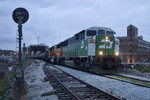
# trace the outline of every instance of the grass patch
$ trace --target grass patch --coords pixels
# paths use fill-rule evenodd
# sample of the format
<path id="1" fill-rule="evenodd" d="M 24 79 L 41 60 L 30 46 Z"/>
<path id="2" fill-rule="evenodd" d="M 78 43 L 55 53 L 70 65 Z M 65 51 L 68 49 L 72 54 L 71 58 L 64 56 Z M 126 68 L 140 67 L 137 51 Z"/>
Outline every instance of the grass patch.
<path id="1" fill-rule="evenodd" d="M 6 91 L 11 88 L 7 75 L 6 77 L 5 75 L 3 79 L 0 79 L 0 96 L 2 96 L 5 92 Z M 36 61 L 33 59 L 27 59 L 26 61 L 22 62 L 23 66 L 27 66 L 31 65 L 33 61 Z M 17 66 L 15 65 L 14 65 L 12 70 L 9 72 L 9 77 L 10 75 L 11 80 L 13 80 L 15 75 L 15 71 L 14 66 Z M 4 98 L 4 100 L 12 100 L 12 98 L 10 97 L 8 98 Z"/>
<path id="2" fill-rule="evenodd" d="M 114 77 L 121 79 L 128 80 L 135 83 L 138 83 L 150 86 L 150 83 L 149 82 L 145 82 L 133 79 L 128 78 L 126 77 L 114 75 L 108 75 Z"/>
<path id="3" fill-rule="evenodd" d="M 135 68 L 141 72 L 141 73 L 150 72 L 150 65 L 148 66 L 143 65 L 145 64 L 141 64 L 139 65 Z"/>
<path id="4" fill-rule="evenodd" d="M 9 82 L 7 77 L 5 77 L 1 80 L 0 81 L 0 96 L 2 96 L 5 91 L 9 89 L 9 86 L 10 88 Z"/>
<path id="5" fill-rule="evenodd" d="M 2 96 L 5 91 L 11 88 L 9 81 L 7 76 L 4 76 L 4 78 L 0 80 L 0 96 Z M 14 67 L 9 73 L 9 75 L 12 81 L 13 78 L 14 80 Z"/>
<path id="6" fill-rule="evenodd" d="M 4 76 L 4 78 L 0 80 L 0 96 L 2 96 L 5 92 L 6 91 L 11 88 L 9 81 L 7 76 Z M 23 66 L 27 66 L 31 65 L 34 60 L 34 59 L 29 60 L 31 59 L 27 59 L 26 61 L 22 62 Z M 9 72 L 9 77 L 10 75 L 11 80 L 13 80 L 15 75 L 15 71 L 14 66 L 17 66 L 15 65 L 14 65 L 12 70 Z M 9 98 L 5 100 L 11 100 L 11 98 L 9 99 Z"/>
<path id="7" fill-rule="evenodd" d="M 13 100 L 12 97 L 5 97 L 7 98 L 3 98 L 3 100 Z"/>

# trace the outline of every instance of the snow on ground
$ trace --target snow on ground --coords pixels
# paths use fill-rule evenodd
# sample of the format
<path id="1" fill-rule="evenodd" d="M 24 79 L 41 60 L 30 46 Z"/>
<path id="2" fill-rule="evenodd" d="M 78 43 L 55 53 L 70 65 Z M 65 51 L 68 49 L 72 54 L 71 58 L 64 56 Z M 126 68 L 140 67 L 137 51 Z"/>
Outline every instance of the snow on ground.
<path id="1" fill-rule="evenodd" d="M 150 100 L 150 89 L 148 88 L 146 88 L 138 86 L 128 83 L 122 82 L 115 80 L 107 78 L 102 77 L 97 75 L 91 74 L 85 72 L 79 71 L 64 67 L 56 65 L 59 69 L 60 68 L 65 71 L 68 72 L 68 73 L 73 75 L 92 85 L 105 91 L 120 97 L 122 98 L 126 98 L 128 100 Z"/>
<path id="2" fill-rule="evenodd" d="M 31 63 L 33 64 L 25 68 L 25 81 L 27 82 L 28 86 L 28 93 L 20 100 L 59 100 L 57 96 L 55 95 L 46 96 L 42 97 L 41 95 L 45 92 L 52 91 L 53 89 L 53 88 L 47 80 L 47 82 L 43 82 L 41 81 L 45 76 L 45 75 L 42 68 L 43 68 L 43 66 L 44 62 L 42 61 L 37 60 L 35 63 Z"/>

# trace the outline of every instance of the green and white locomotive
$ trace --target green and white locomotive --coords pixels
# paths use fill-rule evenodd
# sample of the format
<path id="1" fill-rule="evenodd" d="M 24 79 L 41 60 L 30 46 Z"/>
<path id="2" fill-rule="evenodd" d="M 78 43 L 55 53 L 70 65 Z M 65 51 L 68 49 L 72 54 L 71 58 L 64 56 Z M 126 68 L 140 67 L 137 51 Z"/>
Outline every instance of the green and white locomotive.
<path id="1" fill-rule="evenodd" d="M 92 71 L 99 74 L 111 73 L 116 70 L 121 63 L 121 61 L 119 55 L 119 40 L 114 36 L 115 32 L 112 29 L 104 27 L 92 27 L 87 29 L 86 29 L 76 34 L 72 37 L 54 46 L 49 49 L 50 53 L 49 52 L 50 60 L 53 62 L 68 65 L 74 67 L 80 68 L 80 69 L 88 71 Z"/>

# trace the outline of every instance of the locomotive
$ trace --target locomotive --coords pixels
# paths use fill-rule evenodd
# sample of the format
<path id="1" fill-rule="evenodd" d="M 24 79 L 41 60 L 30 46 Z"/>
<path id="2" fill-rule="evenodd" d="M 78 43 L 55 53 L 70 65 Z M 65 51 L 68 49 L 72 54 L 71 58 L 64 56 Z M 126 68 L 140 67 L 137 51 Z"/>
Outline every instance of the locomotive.
<path id="1" fill-rule="evenodd" d="M 96 73 L 99 74 L 105 74 L 115 72 L 117 69 L 121 64 L 121 60 L 119 56 L 119 40 L 114 36 L 115 32 L 111 29 L 106 27 L 91 27 L 87 29 L 85 29 L 77 33 L 73 36 L 60 43 L 49 48 L 49 60 L 50 62 L 59 64 L 66 65 L 77 68 L 87 71 L 91 71 Z"/>

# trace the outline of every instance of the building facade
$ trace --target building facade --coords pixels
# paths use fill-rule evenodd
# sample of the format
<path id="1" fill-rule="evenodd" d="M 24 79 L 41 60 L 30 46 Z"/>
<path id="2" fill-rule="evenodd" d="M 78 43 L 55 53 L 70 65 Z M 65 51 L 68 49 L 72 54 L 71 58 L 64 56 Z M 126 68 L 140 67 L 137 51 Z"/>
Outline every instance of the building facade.
<path id="1" fill-rule="evenodd" d="M 123 63 L 131 64 L 140 63 L 146 62 L 150 62 L 150 42 L 145 41 L 142 36 L 138 36 L 138 28 L 132 25 L 129 25 L 127 28 L 127 37 L 118 37 L 118 38 L 120 41 L 120 48 L 121 56 L 120 56 L 121 58 Z"/>

